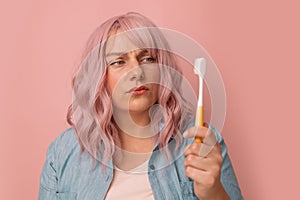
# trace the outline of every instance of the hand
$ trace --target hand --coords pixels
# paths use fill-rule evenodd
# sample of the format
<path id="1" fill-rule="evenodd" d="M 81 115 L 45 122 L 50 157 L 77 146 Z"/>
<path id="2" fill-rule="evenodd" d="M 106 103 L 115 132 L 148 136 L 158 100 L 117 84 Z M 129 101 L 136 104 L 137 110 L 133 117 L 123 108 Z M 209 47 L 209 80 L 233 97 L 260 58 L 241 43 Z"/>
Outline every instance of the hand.
<path id="1" fill-rule="evenodd" d="M 186 171 L 186 176 L 194 180 L 194 191 L 197 197 L 202 200 L 211 199 L 229 199 L 229 198 L 220 181 L 221 169 L 223 161 L 220 144 L 217 141 L 214 134 L 211 130 L 206 127 L 192 127 L 186 131 L 183 135 L 186 138 L 200 137 L 204 143 L 194 142 L 185 148 L 184 152 L 185 158 L 184 163 Z"/>

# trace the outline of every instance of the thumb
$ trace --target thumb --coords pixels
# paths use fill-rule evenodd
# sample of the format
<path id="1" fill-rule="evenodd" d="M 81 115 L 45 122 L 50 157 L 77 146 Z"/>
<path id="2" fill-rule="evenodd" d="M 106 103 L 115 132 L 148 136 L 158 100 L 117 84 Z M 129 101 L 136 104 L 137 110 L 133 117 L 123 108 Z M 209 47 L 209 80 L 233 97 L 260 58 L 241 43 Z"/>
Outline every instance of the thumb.
<path id="1" fill-rule="evenodd" d="M 183 133 L 183 137 L 186 138 L 190 138 L 199 137 L 203 139 L 203 137 L 204 139 L 206 135 L 209 130 L 210 129 L 205 128 L 207 127 L 198 126 L 194 126 L 188 129 Z"/>

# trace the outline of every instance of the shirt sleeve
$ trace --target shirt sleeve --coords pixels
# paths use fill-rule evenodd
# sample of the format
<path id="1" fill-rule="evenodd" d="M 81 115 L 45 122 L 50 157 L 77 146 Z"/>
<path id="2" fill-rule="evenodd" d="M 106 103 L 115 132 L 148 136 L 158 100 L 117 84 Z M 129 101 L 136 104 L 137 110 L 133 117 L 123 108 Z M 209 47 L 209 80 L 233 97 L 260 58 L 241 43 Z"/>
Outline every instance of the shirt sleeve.
<path id="1" fill-rule="evenodd" d="M 56 155 L 55 147 L 56 145 L 56 140 L 50 144 L 50 145 L 47 150 L 46 156 L 46 160 L 43 167 L 40 177 L 40 183 L 38 199 L 41 200 L 52 200 L 57 199 L 57 181 L 58 181 L 57 177 L 57 173 L 56 159 L 55 161 Z"/>
<path id="2" fill-rule="evenodd" d="M 222 136 L 221 135 L 214 127 L 209 127 L 212 129 L 216 136 L 221 146 L 222 150 L 223 164 L 222 163 L 221 174 L 221 182 L 224 188 L 229 196 L 231 200 L 243 200 L 243 195 L 242 197 L 241 191 L 239 187 L 233 167 L 230 159 L 228 153 L 227 147 Z"/>

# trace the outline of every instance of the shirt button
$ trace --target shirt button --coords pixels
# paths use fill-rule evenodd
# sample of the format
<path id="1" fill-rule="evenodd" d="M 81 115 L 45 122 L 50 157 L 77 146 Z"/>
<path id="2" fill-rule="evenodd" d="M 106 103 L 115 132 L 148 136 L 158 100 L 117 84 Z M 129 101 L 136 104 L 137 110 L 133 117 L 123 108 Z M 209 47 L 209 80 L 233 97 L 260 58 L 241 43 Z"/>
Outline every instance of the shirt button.
<path id="1" fill-rule="evenodd" d="M 155 169 L 155 167 L 152 163 L 152 165 L 150 165 L 150 169 L 153 170 Z"/>

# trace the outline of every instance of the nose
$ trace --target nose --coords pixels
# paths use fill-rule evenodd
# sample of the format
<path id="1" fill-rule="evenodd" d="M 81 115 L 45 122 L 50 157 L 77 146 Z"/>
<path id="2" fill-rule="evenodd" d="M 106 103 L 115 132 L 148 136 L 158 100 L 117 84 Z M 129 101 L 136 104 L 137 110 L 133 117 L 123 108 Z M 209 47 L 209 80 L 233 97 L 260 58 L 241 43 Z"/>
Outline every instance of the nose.
<path id="1" fill-rule="evenodd" d="M 144 79 L 144 77 L 145 77 L 143 68 L 141 67 L 137 59 L 132 59 L 130 62 L 130 67 L 131 65 L 130 70 L 131 68 L 130 75 L 130 79 L 131 81 L 135 81 L 136 79 L 136 81 Z"/>

